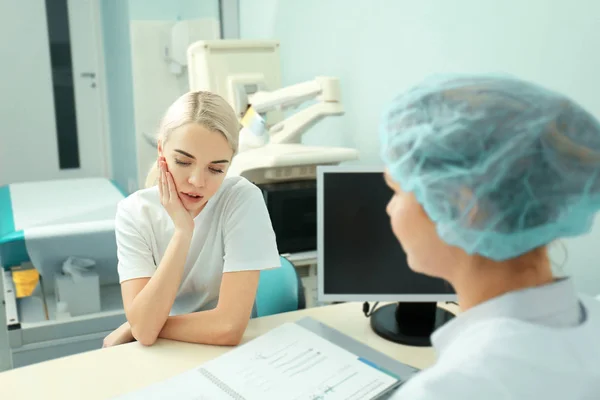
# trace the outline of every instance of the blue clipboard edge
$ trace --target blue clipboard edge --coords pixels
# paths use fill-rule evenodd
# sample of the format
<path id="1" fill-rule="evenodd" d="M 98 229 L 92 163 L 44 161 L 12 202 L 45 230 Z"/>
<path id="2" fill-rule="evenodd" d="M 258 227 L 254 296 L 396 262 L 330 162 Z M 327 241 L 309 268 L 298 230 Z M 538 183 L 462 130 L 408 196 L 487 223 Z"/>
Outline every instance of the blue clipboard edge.
<path id="1" fill-rule="evenodd" d="M 337 330 L 311 317 L 304 317 L 294 322 L 338 346 L 354 354 L 362 361 L 399 380 L 399 385 L 391 389 L 394 391 L 412 377 L 419 372 L 419 369 L 400 362 Z"/>

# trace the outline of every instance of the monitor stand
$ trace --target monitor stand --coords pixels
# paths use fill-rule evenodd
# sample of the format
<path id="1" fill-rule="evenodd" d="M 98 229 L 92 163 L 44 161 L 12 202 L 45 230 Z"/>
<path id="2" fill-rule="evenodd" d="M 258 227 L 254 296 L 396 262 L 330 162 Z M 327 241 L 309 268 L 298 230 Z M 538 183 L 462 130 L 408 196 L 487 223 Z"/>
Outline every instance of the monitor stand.
<path id="1" fill-rule="evenodd" d="M 454 314 L 437 307 L 437 303 L 433 302 L 429 303 L 416 303 L 406 302 L 386 305 L 376 309 L 372 314 L 370 318 L 371 327 L 378 335 L 386 339 L 403 345 L 424 347 L 431 346 L 430 336 L 435 330 L 454 317 Z"/>

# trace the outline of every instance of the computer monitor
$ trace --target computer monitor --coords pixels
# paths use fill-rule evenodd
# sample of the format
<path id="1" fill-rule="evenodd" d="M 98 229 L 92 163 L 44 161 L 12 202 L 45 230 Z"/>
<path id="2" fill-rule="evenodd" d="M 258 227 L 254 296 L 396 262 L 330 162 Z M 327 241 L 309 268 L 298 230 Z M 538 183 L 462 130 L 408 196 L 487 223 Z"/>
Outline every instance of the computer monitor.
<path id="1" fill-rule="evenodd" d="M 453 316 L 437 306 L 438 302 L 457 300 L 453 288 L 444 280 L 430 277 L 414 272 L 408 267 L 406 255 L 392 231 L 386 207 L 394 192 L 386 185 L 383 175 L 384 167 L 346 166 L 319 166 L 317 170 L 317 214 L 318 300 L 328 302 L 359 301 L 396 302 L 376 309 L 370 317 L 373 330 L 382 337 L 403 344 L 418 346 L 429 346 L 432 332 Z"/>

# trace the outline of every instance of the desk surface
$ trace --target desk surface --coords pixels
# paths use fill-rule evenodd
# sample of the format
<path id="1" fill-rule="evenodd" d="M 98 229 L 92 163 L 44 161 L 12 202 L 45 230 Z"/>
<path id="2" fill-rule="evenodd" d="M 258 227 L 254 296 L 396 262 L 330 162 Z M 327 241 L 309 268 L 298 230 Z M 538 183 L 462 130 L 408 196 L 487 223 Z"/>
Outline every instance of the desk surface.
<path id="1" fill-rule="evenodd" d="M 0 390 L 3 398 L 14 400 L 23 398 L 50 399 L 104 399 L 141 388 L 191 369 L 230 350 L 232 348 L 192 344 L 160 339 L 152 347 L 145 347 L 136 342 L 114 347 L 92 351 L 45 362 L 0 373 Z M 432 348 L 422 348 L 403 346 L 382 339 L 372 331 L 369 322 L 362 312 L 362 303 L 345 303 L 336 305 L 314 308 L 250 320 L 242 342 L 246 342 L 286 322 L 292 322 L 306 316 L 314 318 L 400 361 L 421 369 L 431 365 L 436 358 Z"/>

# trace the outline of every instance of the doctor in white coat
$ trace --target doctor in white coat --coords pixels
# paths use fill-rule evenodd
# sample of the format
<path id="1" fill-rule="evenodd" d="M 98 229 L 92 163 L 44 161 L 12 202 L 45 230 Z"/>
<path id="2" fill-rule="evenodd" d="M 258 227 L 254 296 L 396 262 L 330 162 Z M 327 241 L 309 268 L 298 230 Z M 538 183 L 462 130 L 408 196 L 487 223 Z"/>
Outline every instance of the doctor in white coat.
<path id="1" fill-rule="evenodd" d="M 393 231 L 407 254 L 410 267 L 417 272 L 447 280 L 455 288 L 462 313 L 433 334 L 432 341 L 438 356 L 436 364 L 419 373 L 395 394 L 394 399 L 428 400 L 459 399 L 538 399 L 585 400 L 600 399 L 600 301 L 577 293 L 570 278 L 553 276 L 547 248 L 556 239 L 587 233 L 600 206 L 600 122 L 580 106 L 563 95 L 515 78 L 491 76 L 440 76 L 430 78 L 395 99 L 385 113 L 380 130 L 383 158 L 387 168 L 385 178 L 395 193 L 387 208 Z"/>

